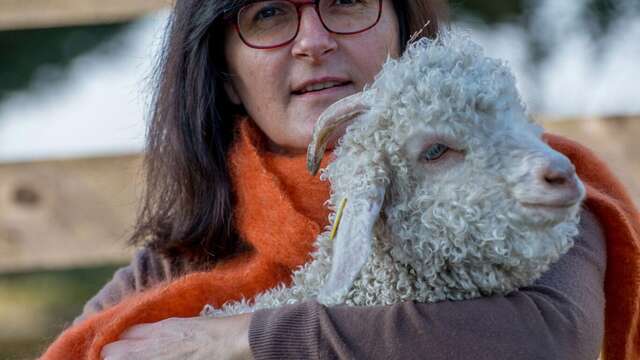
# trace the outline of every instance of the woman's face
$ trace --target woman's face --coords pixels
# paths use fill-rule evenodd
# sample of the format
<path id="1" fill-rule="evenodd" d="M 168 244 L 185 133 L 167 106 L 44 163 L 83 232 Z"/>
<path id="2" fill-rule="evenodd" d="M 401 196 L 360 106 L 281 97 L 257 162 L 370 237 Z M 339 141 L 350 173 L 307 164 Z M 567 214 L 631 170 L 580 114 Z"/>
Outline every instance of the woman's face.
<path id="1" fill-rule="evenodd" d="M 254 49 L 244 44 L 232 25 L 226 33 L 225 58 L 232 79 L 225 84 L 226 92 L 234 103 L 243 105 L 249 115 L 270 140 L 272 150 L 288 153 L 304 153 L 310 141 L 314 125 L 318 117 L 329 105 L 342 98 L 360 91 L 364 85 L 372 81 L 389 55 L 399 56 L 399 31 L 397 18 L 390 0 L 383 0 L 382 15 L 376 26 L 359 34 L 349 35 L 338 35 L 330 33 L 324 28 L 313 6 L 302 6 L 299 34 L 290 44 L 274 49 Z M 308 86 L 328 83 L 340 85 L 322 90 L 303 92 Z"/>

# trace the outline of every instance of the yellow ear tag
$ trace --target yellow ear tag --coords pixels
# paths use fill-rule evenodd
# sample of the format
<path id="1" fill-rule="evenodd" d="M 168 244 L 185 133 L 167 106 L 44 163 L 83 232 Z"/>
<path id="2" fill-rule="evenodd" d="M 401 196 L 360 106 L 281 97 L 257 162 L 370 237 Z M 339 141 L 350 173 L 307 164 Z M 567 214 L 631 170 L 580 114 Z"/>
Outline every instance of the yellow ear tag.
<path id="1" fill-rule="evenodd" d="M 341 218 L 343 214 L 344 207 L 346 206 L 347 198 L 343 198 L 340 203 L 336 217 L 330 234 L 330 240 L 332 241 L 334 238 L 337 232 L 338 228 L 339 227 Z"/>

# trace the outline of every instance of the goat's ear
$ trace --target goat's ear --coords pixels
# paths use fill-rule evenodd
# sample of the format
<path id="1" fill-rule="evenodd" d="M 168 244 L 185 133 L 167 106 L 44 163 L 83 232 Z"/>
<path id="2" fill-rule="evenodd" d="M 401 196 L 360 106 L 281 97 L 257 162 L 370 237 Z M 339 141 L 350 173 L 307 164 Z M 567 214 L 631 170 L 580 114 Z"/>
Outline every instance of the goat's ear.
<path id="1" fill-rule="evenodd" d="M 320 289 L 318 298 L 320 302 L 327 303 L 341 302 L 341 298 L 348 292 L 360 271 L 370 256 L 372 251 L 375 222 L 377 222 L 385 195 L 385 188 L 382 184 L 378 186 L 372 186 L 368 189 L 348 199 L 336 235 L 334 239 L 332 265 L 324 286 Z"/>
<path id="2" fill-rule="evenodd" d="M 311 174 L 315 175 L 318 169 L 326 148 L 329 143 L 336 140 L 337 134 L 342 134 L 348 125 L 357 117 L 368 109 L 364 104 L 362 100 L 362 93 L 356 93 L 340 100 L 328 107 L 319 117 L 315 125 L 311 141 L 308 147 L 307 156 L 307 167 Z"/>

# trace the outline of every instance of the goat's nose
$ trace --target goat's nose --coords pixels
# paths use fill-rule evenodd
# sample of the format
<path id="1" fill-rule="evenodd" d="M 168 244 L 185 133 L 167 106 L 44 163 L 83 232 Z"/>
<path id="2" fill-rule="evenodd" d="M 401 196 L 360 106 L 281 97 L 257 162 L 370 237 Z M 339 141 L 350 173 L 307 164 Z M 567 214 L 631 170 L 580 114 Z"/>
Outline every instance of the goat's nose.
<path id="1" fill-rule="evenodd" d="M 576 175 L 575 166 L 565 157 L 558 154 L 560 156 L 554 156 L 538 168 L 537 176 L 537 181 L 540 185 L 546 194 L 542 195 L 543 201 L 546 205 L 557 206 L 563 206 L 572 204 L 578 201 L 583 195 L 583 190 Z"/>
<path id="2" fill-rule="evenodd" d="M 516 200 L 524 207 L 547 211 L 553 208 L 559 210 L 564 209 L 573 211 L 585 196 L 585 188 L 576 174 L 576 169 L 567 157 L 540 142 L 538 151 L 518 160 L 513 184 L 512 193 Z"/>
<path id="3" fill-rule="evenodd" d="M 545 165 L 542 166 L 539 173 L 540 179 L 546 186 L 553 187 L 571 186 L 571 182 L 575 182 L 575 167 L 569 162 L 562 158 L 554 159 Z"/>

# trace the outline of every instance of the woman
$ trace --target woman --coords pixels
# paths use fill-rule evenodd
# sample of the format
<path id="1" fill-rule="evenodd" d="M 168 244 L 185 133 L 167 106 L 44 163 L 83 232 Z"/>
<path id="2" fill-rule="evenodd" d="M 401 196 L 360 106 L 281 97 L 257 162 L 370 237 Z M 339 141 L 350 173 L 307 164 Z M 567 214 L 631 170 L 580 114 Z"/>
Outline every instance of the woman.
<path id="1" fill-rule="evenodd" d="M 328 357 L 363 358 L 545 358 L 580 359 L 597 358 L 604 335 L 604 311 L 605 241 L 600 222 L 588 209 L 583 212 L 582 232 L 576 246 L 535 285 L 514 294 L 468 301 L 431 304 L 408 303 L 376 308 L 323 307 L 314 302 L 224 319 L 194 318 L 204 303 L 225 301 L 254 294 L 287 279 L 289 272 L 306 260 L 314 237 L 325 224 L 326 211 L 321 207 L 327 196 L 327 187 L 304 173 L 304 155 L 316 117 L 334 101 L 356 92 L 373 79 L 387 57 L 400 55 L 410 35 L 427 23 L 424 35 L 433 36 L 437 33 L 439 7 L 434 0 L 363 0 L 352 2 L 282 0 L 251 2 L 178 0 L 163 58 L 147 154 L 147 194 L 132 242 L 145 245 L 131 265 L 118 271 L 112 280 L 86 307 L 82 318 L 48 351 L 44 358 L 64 357 L 65 351 L 84 351 L 92 357 L 100 350 L 104 358 L 287 358 Z M 183 316 L 148 325 L 129 326 L 173 317 Z M 143 291 L 142 300 L 131 300 L 133 293 Z M 187 275 L 170 284 L 162 281 Z"/>

